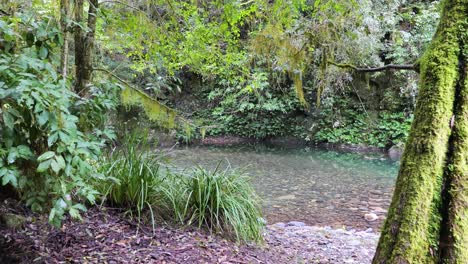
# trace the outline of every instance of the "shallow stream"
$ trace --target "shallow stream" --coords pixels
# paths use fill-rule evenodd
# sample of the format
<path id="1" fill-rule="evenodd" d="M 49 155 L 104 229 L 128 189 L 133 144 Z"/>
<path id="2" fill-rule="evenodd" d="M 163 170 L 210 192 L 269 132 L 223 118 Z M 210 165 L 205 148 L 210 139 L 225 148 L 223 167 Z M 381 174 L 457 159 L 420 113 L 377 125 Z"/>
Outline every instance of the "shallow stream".
<path id="1" fill-rule="evenodd" d="M 173 164 L 179 168 L 188 168 L 198 164 L 212 169 L 221 161 L 224 167 L 229 165 L 235 168 L 245 168 L 246 172 L 252 177 L 252 183 L 263 201 L 263 210 L 268 223 L 299 221 L 312 225 L 355 228 L 359 229 L 374 228 L 380 228 L 389 205 L 398 170 L 398 162 L 392 161 L 382 154 L 342 153 L 335 151 L 312 148 L 304 148 L 296 149 L 273 147 L 261 145 L 241 145 L 243 146 L 219 147 L 198 147 L 178 148 L 173 150 L 172 157 Z M 368 222 L 363 216 L 370 213 L 376 214 L 380 219 Z"/>

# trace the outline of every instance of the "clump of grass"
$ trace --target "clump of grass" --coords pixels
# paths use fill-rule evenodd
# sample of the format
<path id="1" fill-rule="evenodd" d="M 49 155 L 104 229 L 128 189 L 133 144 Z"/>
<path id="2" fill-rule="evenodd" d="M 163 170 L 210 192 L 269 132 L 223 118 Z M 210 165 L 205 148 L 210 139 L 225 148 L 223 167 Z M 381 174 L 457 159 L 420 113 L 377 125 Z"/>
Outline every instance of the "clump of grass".
<path id="1" fill-rule="evenodd" d="M 110 152 L 100 160 L 100 166 L 99 171 L 105 176 L 105 180 L 101 180 L 95 183 L 95 187 L 102 195 L 102 201 L 112 206 L 124 209 L 132 215 L 135 214 L 140 222 L 144 212 L 149 212 L 151 216 L 151 220 L 154 227 L 155 221 L 155 216 L 152 209 L 157 202 L 157 193 L 155 187 L 159 185 L 162 180 L 160 173 L 160 157 L 148 151 L 146 137 L 138 138 L 135 133 L 125 138 L 121 147 L 117 148 Z"/>
<path id="2" fill-rule="evenodd" d="M 230 233 L 234 235 L 238 241 L 253 241 L 260 242 L 264 239 L 262 235 L 264 228 L 264 224 L 259 204 L 259 200 L 250 184 L 248 177 L 240 171 L 236 170 L 226 169 L 221 171 L 217 168 L 211 172 L 200 167 L 198 167 L 188 175 L 172 175 L 168 186 L 166 182 L 162 188 L 166 199 L 172 207 L 176 220 L 188 224 L 196 223 L 200 227 L 207 226 L 210 230 L 225 233 Z"/>
<path id="3" fill-rule="evenodd" d="M 93 182 L 94 187 L 102 194 L 102 202 L 126 210 L 132 215 L 136 215 L 140 223 L 143 216 L 150 216 L 154 231 L 156 219 L 173 219 L 182 224 L 195 224 L 199 227 L 206 227 L 212 231 L 233 235 L 239 241 L 252 241 L 259 242 L 263 241 L 263 235 L 264 224 L 259 204 L 259 200 L 248 179 L 241 171 L 228 168 L 221 170 L 217 167 L 213 172 L 198 167 L 188 173 L 173 173 L 161 170 L 162 156 L 149 151 L 145 136 L 139 137 L 135 134 L 130 134 L 124 141 L 121 147 L 110 152 L 100 160 L 99 172 L 106 176 Z"/>

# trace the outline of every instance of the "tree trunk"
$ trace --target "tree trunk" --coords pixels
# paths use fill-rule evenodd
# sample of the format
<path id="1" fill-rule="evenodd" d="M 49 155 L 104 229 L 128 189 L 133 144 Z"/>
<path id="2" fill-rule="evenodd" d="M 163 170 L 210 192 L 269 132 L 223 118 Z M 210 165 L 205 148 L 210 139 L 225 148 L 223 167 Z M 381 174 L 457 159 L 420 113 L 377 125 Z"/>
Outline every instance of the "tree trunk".
<path id="1" fill-rule="evenodd" d="M 84 89 L 85 85 L 84 80 L 84 66 L 85 46 L 82 27 L 76 26 L 75 25 L 74 32 L 75 58 L 75 92 L 78 93 Z M 75 4 L 74 17 L 76 23 L 83 25 L 83 0 L 75 0 Z"/>
<path id="2" fill-rule="evenodd" d="M 441 256 L 444 263 L 468 263 L 468 80 L 467 76 L 468 68 L 468 40 L 467 42 L 468 29 L 465 29 L 465 38 L 461 46 L 465 53 L 460 53 L 459 65 L 462 71 L 456 88 L 456 99 L 452 137 L 450 152 L 450 158 L 447 170 L 447 179 L 445 195 L 446 201 L 445 206 L 447 206 L 446 215 L 443 228 L 441 235 Z"/>
<path id="3" fill-rule="evenodd" d="M 63 37 L 63 45 L 61 53 L 61 58 L 60 67 L 59 71 L 64 79 L 68 78 L 67 77 L 68 71 L 67 64 L 68 66 L 69 44 L 68 22 L 69 16 L 69 0 L 61 0 L 60 3 L 60 24 Z"/>
<path id="4" fill-rule="evenodd" d="M 395 190 L 373 263 L 468 263 L 468 222 L 467 201 L 468 180 L 467 169 L 468 141 L 467 137 L 468 121 L 468 98 L 466 89 L 466 55 L 468 0 L 449 0 L 443 2 L 443 9 L 438 29 L 430 46 L 420 61 L 420 89 L 413 123 L 403 156 Z"/>
<path id="5" fill-rule="evenodd" d="M 92 70 L 92 61 L 94 50 L 94 46 L 96 22 L 97 16 L 98 0 L 90 0 L 89 5 L 87 23 L 87 31 L 85 34 L 80 27 L 75 27 L 75 78 L 76 76 L 75 92 L 86 97 L 87 85 L 91 82 Z M 75 0 L 75 19 L 77 23 L 83 24 L 83 0 Z"/>

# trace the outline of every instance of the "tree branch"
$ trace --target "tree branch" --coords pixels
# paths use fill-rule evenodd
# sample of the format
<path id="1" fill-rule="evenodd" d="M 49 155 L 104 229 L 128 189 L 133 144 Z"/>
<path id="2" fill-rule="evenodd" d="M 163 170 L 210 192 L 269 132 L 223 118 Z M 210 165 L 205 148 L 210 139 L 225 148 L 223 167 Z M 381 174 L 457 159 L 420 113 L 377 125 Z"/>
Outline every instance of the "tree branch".
<path id="1" fill-rule="evenodd" d="M 327 63 L 328 63 L 337 67 L 344 68 L 349 68 L 356 71 L 363 72 L 376 72 L 388 70 L 410 70 L 414 71 L 419 72 L 419 68 L 417 63 L 413 64 L 404 64 L 402 65 L 390 64 L 378 67 L 370 68 L 366 68 L 358 67 L 354 65 L 350 64 L 343 64 L 328 60 Z"/>

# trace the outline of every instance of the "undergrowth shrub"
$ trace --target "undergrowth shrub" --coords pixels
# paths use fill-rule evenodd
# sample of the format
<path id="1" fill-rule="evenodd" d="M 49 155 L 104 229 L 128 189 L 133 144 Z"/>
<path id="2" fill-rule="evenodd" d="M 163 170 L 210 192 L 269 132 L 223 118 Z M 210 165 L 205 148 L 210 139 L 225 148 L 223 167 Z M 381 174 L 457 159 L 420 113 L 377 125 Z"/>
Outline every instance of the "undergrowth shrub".
<path id="1" fill-rule="evenodd" d="M 54 19 L 45 15 L 39 21 L 29 14 L 17 13 L 13 16 L 0 16 L 0 35 L 2 39 L 2 46 L 0 50 L 0 175 L 1 185 L 8 185 L 14 187 L 21 197 L 34 211 L 45 212 L 49 211 L 49 221 L 58 227 L 66 213 L 75 218 L 80 218 L 80 211 L 84 211 L 86 202 L 93 203 L 97 193 L 86 181 L 99 176 L 93 165 L 98 158 L 104 142 L 94 140 L 78 126 L 78 118 L 71 110 L 77 107 L 78 96 L 70 89 L 70 83 L 59 75 L 53 62 L 55 49 L 62 42 L 58 26 Z"/>

